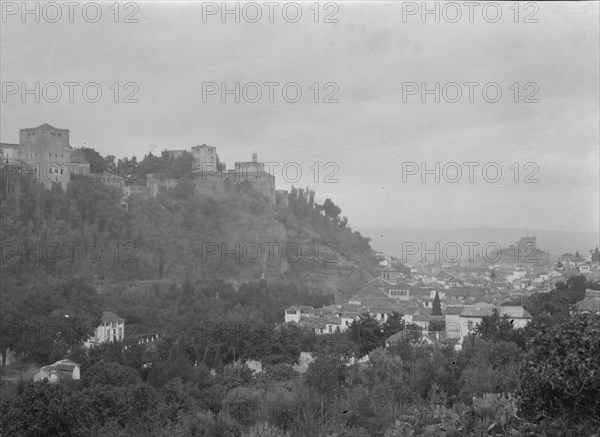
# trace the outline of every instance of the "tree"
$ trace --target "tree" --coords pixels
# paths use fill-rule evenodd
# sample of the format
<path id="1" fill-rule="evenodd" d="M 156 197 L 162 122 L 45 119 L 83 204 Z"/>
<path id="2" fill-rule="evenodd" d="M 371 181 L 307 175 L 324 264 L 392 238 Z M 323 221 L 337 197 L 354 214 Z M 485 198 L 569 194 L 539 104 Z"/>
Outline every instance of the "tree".
<path id="1" fill-rule="evenodd" d="M 324 202 L 320 209 L 322 209 L 327 217 L 333 220 L 337 220 L 339 217 L 340 212 L 341 214 L 341 209 L 336 205 L 333 202 L 330 198 L 327 198 Z"/>
<path id="2" fill-rule="evenodd" d="M 129 367 L 126 367 L 114 362 L 99 361 L 86 370 L 82 378 L 83 382 L 85 386 L 91 386 L 98 385 L 103 386 L 108 385 L 121 387 L 134 384 L 141 382 L 137 371 Z"/>
<path id="3" fill-rule="evenodd" d="M 354 321 L 351 326 L 351 337 L 354 342 L 358 344 L 358 352 L 360 358 L 375 348 L 383 345 L 383 335 L 382 328 L 377 320 L 376 320 L 367 313 L 364 313 L 359 316 L 359 319 Z"/>
<path id="4" fill-rule="evenodd" d="M 539 319 L 544 314 L 549 315 L 555 324 L 569 317 L 569 308 L 577 302 L 583 299 L 587 288 L 596 289 L 600 288 L 599 284 L 587 280 L 584 275 L 570 276 L 566 283 L 560 281 L 555 284 L 555 290 L 548 293 L 539 293 L 532 296 L 528 297 L 524 305 L 525 309 L 531 313 L 534 320 Z"/>
<path id="5" fill-rule="evenodd" d="M 600 377 L 600 316 L 593 314 L 580 314 L 567 319 L 558 325 L 541 327 L 533 336 L 527 357 L 523 362 L 521 370 L 520 407 L 526 416 L 532 417 L 542 412 L 554 417 L 560 416 L 567 422 L 582 422 L 590 424 L 593 429 L 600 429 L 600 420 L 597 414 L 600 409 Z"/>
<path id="6" fill-rule="evenodd" d="M 195 186 L 193 181 L 187 178 L 183 178 L 178 181 L 177 185 L 173 188 L 173 192 L 175 196 L 179 199 L 185 200 L 189 198 L 194 194 L 195 190 Z"/>
<path id="7" fill-rule="evenodd" d="M 486 340 L 497 341 L 517 341 L 524 346 L 523 341 L 519 341 L 518 335 L 520 331 L 514 330 L 512 321 L 510 319 L 507 315 L 500 316 L 497 308 L 494 308 L 491 315 L 482 317 L 481 321 L 475 328 L 475 334 Z"/>
<path id="8" fill-rule="evenodd" d="M 433 302 L 432 315 L 441 316 L 442 314 L 441 305 L 439 295 L 437 291 L 436 292 L 435 297 Z"/>
<path id="9" fill-rule="evenodd" d="M 317 391 L 321 398 L 321 421 L 323 424 L 324 410 L 324 404 L 325 398 L 330 399 L 336 396 L 346 380 L 347 376 L 347 368 L 344 362 L 338 354 L 325 354 L 317 357 L 309 366 L 304 376 L 306 384 Z"/>
<path id="10" fill-rule="evenodd" d="M 475 395 L 480 396 L 487 393 L 513 392 L 519 384 L 518 366 L 523 359 L 524 352 L 513 342 L 487 340 L 477 337 L 471 342 L 465 342 L 461 351 L 458 356 L 458 369 L 460 373 L 460 395 L 463 400 L 468 401 Z"/>
<path id="11" fill-rule="evenodd" d="M 384 339 L 388 338 L 392 335 L 396 333 L 404 330 L 406 325 L 402 314 L 397 312 L 393 312 L 386 321 L 383 325 L 383 335 Z"/>

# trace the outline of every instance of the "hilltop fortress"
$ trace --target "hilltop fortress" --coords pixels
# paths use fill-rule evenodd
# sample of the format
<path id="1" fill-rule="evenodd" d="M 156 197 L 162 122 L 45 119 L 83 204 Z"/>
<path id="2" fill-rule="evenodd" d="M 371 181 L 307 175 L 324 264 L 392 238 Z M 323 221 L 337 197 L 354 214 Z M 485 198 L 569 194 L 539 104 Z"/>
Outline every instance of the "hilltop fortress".
<path id="1" fill-rule="evenodd" d="M 46 188 L 50 188 L 53 183 L 60 183 L 64 190 L 76 174 L 82 175 L 91 182 L 98 182 L 120 188 L 123 192 L 125 198 L 132 196 L 155 197 L 161 192 L 174 188 L 182 181 L 178 178 L 167 178 L 153 174 L 148 174 L 145 180 L 138 180 L 136 184 L 116 173 L 95 173 L 90 171 L 90 163 L 85 160 L 84 152 L 69 146 L 69 130 L 56 128 L 47 124 L 34 128 L 20 129 L 19 144 L 0 143 L 1 167 L 20 167 L 21 171 L 35 175 L 36 180 L 43 182 Z M 232 186 L 246 184 L 266 198 L 269 203 L 287 206 L 287 190 L 276 190 L 275 177 L 265 169 L 265 163 L 258 161 L 257 154 L 253 153 L 251 161 L 236 162 L 233 169 L 227 169 L 225 163 L 220 160 L 215 148 L 204 144 L 191 147 L 190 151 L 182 150 L 167 150 L 168 157 L 179 158 L 187 152 L 194 156 L 193 169 L 189 179 L 194 185 L 195 194 L 215 197 L 230 196 Z"/>
<path id="2" fill-rule="evenodd" d="M 269 173 L 265 168 L 265 164 L 258 161 L 257 154 L 253 153 L 251 161 L 236 162 L 233 169 L 227 170 L 225 162 L 220 160 L 215 148 L 204 144 L 192 147 L 190 152 L 194 159 L 193 169 L 191 177 L 195 187 L 196 194 L 220 197 L 229 195 L 228 187 L 235 184 L 250 183 L 253 190 L 261 194 L 271 203 L 276 203 L 278 195 L 287 197 L 287 192 L 282 190 L 277 191 L 275 185 L 275 176 Z M 156 196 L 161 188 L 173 188 L 179 183 L 179 179 L 161 179 L 152 174 L 147 175 L 147 185 L 150 195 Z M 165 152 L 175 159 L 183 154 L 182 150 L 168 150 Z"/>
<path id="3" fill-rule="evenodd" d="M 64 189 L 75 174 L 84 175 L 89 172 L 89 164 L 85 159 L 83 152 L 72 148 L 69 143 L 69 130 L 55 128 L 47 124 L 43 124 L 37 127 L 20 129 L 19 144 L 0 143 L 0 158 L 2 167 L 9 165 L 19 165 L 23 171 L 33 174 L 38 181 L 43 182 L 47 189 L 54 183 L 60 183 Z"/>

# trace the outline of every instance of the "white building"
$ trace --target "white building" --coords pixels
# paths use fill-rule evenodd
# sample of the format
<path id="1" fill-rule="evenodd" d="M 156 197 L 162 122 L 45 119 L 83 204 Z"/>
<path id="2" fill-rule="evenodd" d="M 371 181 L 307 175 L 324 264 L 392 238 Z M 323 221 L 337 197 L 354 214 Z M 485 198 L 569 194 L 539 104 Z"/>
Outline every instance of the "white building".
<path id="1" fill-rule="evenodd" d="M 521 306 L 497 306 L 487 303 L 475 303 L 477 304 L 462 306 L 448 306 L 446 309 L 445 319 L 446 323 L 446 330 L 454 337 L 459 336 L 463 338 L 474 332 L 477 325 L 481 322 L 483 317 L 492 315 L 493 310 L 497 309 L 500 317 L 507 316 L 511 322 L 514 329 L 523 328 L 532 320 L 532 316 Z"/>
<path id="2" fill-rule="evenodd" d="M 63 380 L 69 379 L 78 380 L 80 379 L 80 365 L 67 359 L 64 359 L 47 366 L 42 367 L 34 376 L 34 381 L 48 380 L 51 383 L 57 383 Z"/>
<path id="3" fill-rule="evenodd" d="M 125 320 L 122 318 L 111 312 L 105 311 L 102 317 L 101 324 L 96 328 L 94 337 L 91 337 L 86 343 L 87 347 L 104 343 L 117 342 L 122 342 L 124 339 L 124 326 Z"/>
<path id="4" fill-rule="evenodd" d="M 285 323 L 293 322 L 300 323 L 300 318 L 304 316 L 305 317 L 310 316 L 314 313 L 313 307 L 309 306 L 292 306 L 285 310 Z"/>

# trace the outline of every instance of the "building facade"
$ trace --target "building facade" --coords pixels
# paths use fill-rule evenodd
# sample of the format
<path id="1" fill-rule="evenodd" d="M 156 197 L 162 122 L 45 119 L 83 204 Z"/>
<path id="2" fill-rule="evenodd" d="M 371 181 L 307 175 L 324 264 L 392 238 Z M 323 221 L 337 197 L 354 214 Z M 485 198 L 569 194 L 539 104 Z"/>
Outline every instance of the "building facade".
<path id="1" fill-rule="evenodd" d="M 0 148 L 2 164 L 18 163 L 24 166 L 27 172 L 34 173 L 37 181 L 42 182 L 49 189 L 53 183 L 60 183 L 64 190 L 76 174 L 83 175 L 89 174 L 89 164 L 85 159 L 83 152 L 72 148 L 69 141 L 69 130 L 56 128 L 48 124 L 43 124 L 37 127 L 21 129 L 19 136 L 19 144 L 1 143 Z"/>
<path id="2" fill-rule="evenodd" d="M 124 328 L 125 320 L 122 318 L 111 312 L 105 311 L 102 317 L 101 324 L 96 328 L 94 337 L 90 338 L 86 344 L 88 346 L 114 342 L 122 342 L 124 339 L 125 332 Z"/>

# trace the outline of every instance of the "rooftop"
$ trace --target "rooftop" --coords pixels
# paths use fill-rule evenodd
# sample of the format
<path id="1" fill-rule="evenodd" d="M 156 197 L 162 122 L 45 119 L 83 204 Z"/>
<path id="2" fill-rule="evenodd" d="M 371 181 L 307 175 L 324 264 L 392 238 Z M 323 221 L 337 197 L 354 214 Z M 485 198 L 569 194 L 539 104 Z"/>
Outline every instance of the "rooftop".
<path id="1" fill-rule="evenodd" d="M 122 318 L 113 313 L 108 311 L 104 311 L 103 314 L 102 319 L 102 323 L 118 323 L 123 322 L 126 320 Z"/>

